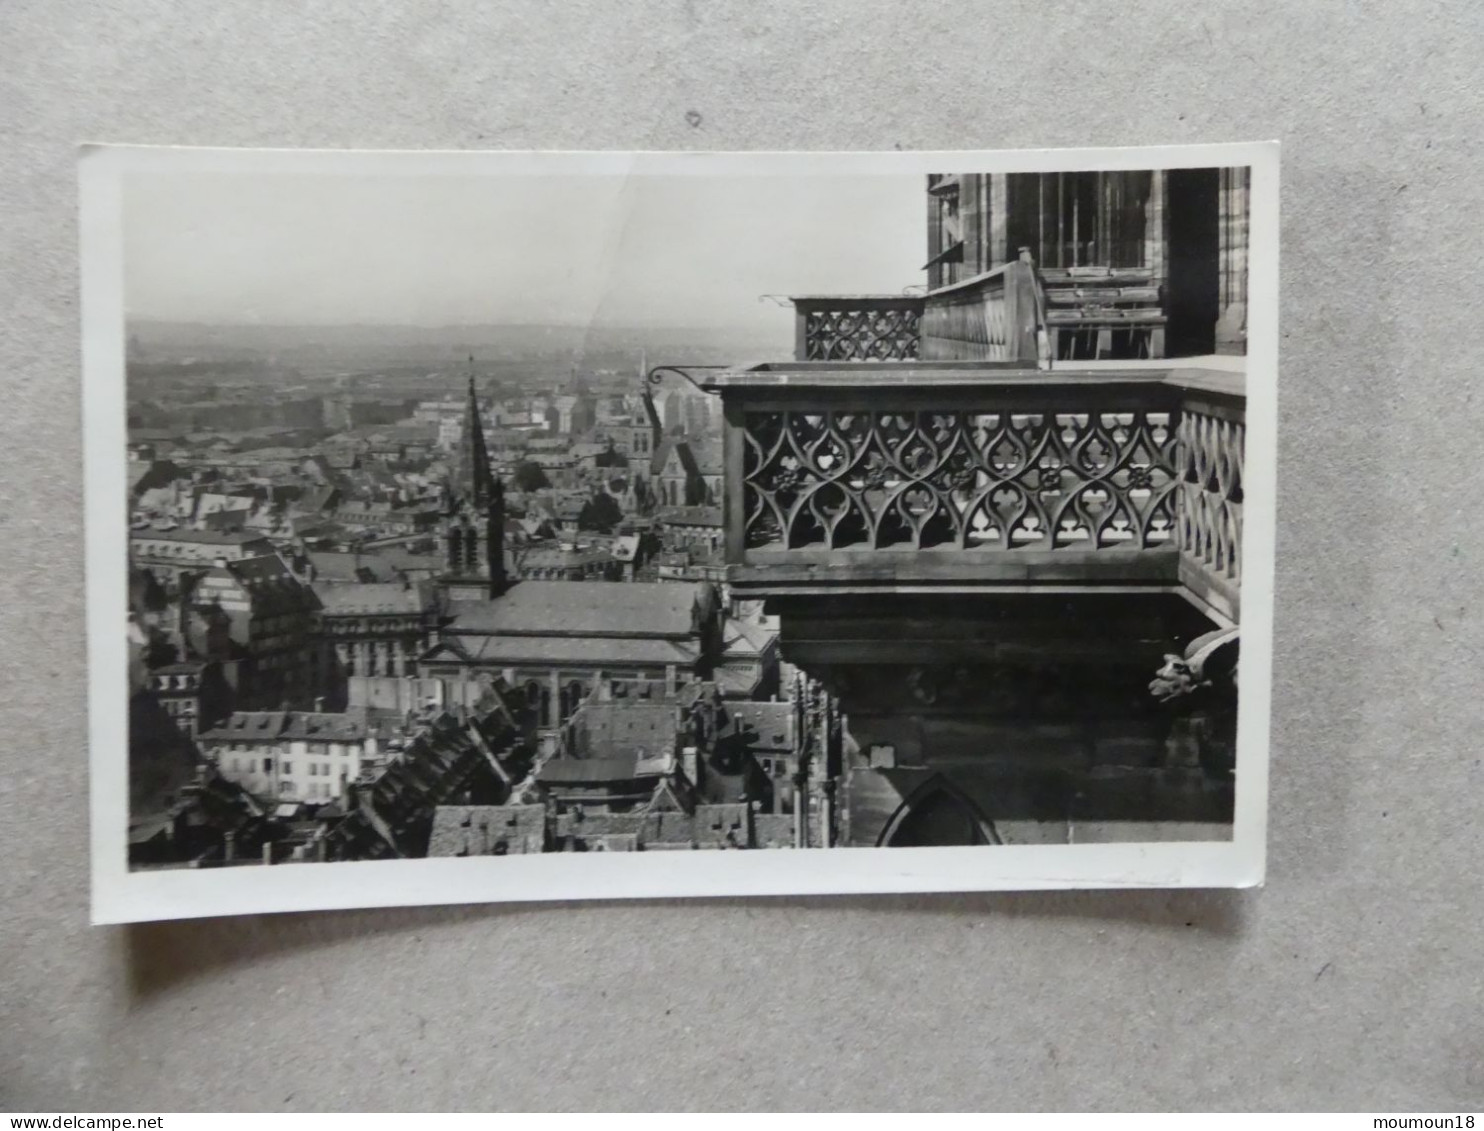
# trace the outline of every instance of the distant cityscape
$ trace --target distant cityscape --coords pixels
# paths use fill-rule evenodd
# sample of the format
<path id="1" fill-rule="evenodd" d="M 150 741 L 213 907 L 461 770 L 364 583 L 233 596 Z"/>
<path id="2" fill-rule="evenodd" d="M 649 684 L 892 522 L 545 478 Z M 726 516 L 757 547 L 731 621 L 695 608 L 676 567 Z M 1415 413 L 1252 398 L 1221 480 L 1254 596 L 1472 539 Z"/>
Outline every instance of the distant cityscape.
<path id="1" fill-rule="evenodd" d="M 128 347 L 131 692 L 131 864 L 156 867 L 524 852 L 795 845 L 795 777 L 809 734 L 828 739 L 823 699 L 778 659 L 778 627 L 756 601 L 728 601 L 722 555 L 720 402 L 677 377 L 651 385 L 645 339 L 702 365 L 746 351 L 735 334 L 688 331 L 573 332 L 563 328 L 415 330 L 144 325 L 132 327 Z"/>

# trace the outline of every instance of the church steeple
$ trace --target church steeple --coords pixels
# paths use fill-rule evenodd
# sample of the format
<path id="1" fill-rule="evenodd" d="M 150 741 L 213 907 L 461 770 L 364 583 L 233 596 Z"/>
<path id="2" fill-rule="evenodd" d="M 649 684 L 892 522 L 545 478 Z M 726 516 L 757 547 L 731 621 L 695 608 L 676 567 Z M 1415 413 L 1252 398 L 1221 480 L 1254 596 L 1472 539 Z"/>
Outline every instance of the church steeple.
<path id="1" fill-rule="evenodd" d="M 455 499 L 479 508 L 487 505 L 493 498 L 494 479 L 490 470 L 488 450 L 482 427 L 473 366 L 474 360 L 471 354 L 469 359 L 470 369 L 463 427 L 463 435 L 454 475 L 450 487 Z"/>
<path id="2" fill-rule="evenodd" d="M 499 596 L 507 587 L 504 546 L 504 486 L 491 470 L 488 450 L 482 426 L 471 356 L 469 382 L 463 435 L 453 472 L 446 486 L 439 541 L 444 567 L 440 586 L 449 601 L 480 600 Z"/>

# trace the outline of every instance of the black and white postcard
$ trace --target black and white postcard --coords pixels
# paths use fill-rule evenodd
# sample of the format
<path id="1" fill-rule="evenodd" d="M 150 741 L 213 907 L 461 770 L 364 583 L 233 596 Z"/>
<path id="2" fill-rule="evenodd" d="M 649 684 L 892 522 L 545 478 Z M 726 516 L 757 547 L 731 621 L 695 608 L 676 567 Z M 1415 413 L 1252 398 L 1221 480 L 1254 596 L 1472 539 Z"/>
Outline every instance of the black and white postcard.
<path id="1" fill-rule="evenodd" d="M 1262 882 L 1266 828 L 1277 406 L 1278 149 L 1268 143 L 1174 148 L 914 153 L 410 153 L 86 147 L 80 158 L 94 919 L 103 922 L 307 909 L 506 900 L 1098 887 L 1245 886 Z"/>

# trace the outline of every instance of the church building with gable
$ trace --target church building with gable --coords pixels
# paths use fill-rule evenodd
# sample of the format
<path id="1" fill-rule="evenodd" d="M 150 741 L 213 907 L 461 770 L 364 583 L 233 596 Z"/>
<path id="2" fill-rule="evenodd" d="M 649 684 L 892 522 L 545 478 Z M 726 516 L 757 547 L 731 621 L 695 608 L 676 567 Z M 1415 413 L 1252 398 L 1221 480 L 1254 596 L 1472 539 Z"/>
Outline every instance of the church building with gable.
<path id="1" fill-rule="evenodd" d="M 525 581 L 509 578 L 505 568 L 503 484 L 491 471 L 475 386 L 471 376 L 461 445 L 440 505 L 438 587 L 442 611 L 435 639 L 418 661 L 418 676 L 441 703 L 468 703 L 477 698 L 481 686 L 500 680 L 520 690 L 544 727 L 559 727 L 598 686 L 629 688 L 635 694 L 674 695 L 685 686 L 711 676 L 720 652 L 722 607 L 712 585 L 598 581 Z"/>

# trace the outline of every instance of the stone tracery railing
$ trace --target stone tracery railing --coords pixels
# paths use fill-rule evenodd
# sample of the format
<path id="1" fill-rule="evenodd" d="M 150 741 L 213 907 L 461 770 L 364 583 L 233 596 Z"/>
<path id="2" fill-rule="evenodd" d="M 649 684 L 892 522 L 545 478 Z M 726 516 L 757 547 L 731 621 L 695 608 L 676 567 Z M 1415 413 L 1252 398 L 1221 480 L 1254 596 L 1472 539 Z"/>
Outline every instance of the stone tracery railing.
<path id="1" fill-rule="evenodd" d="M 919 411 L 763 411 L 746 415 L 743 492 L 746 548 L 991 549 L 1130 546 L 1139 549 L 1169 544 L 1174 536 L 1174 435 L 1169 412 Z"/>
<path id="2" fill-rule="evenodd" d="M 919 361 L 896 366 L 783 364 L 721 374 L 707 381 L 724 395 L 727 423 L 727 554 L 734 586 L 764 594 L 945 584 L 1184 584 L 1228 616 L 1235 616 L 1239 594 L 1245 400 L 1237 374 L 1204 374 L 1189 384 L 1170 369 L 1050 373 L 1021 367 Z"/>
<path id="3" fill-rule="evenodd" d="M 1178 536 L 1183 580 L 1209 587 L 1235 605 L 1240 588 L 1245 439 L 1245 414 L 1229 405 L 1192 399 L 1179 419 L 1176 449 L 1179 475 Z"/>
<path id="4" fill-rule="evenodd" d="M 842 362 L 903 361 L 918 357 L 920 345 L 920 321 L 923 309 L 923 297 L 909 295 L 858 295 L 854 296 L 802 296 L 791 299 L 796 311 L 796 357 L 801 360 Z"/>
<path id="5" fill-rule="evenodd" d="M 810 362 L 902 362 L 914 360 L 1037 361 L 1038 353 L 1037 331 L 1044 326 L 1044 298 L 1032 266 L 1017 261 L 926 295 L 820 295 L 791 297 L 796 317 L 795 360 Z"/>

